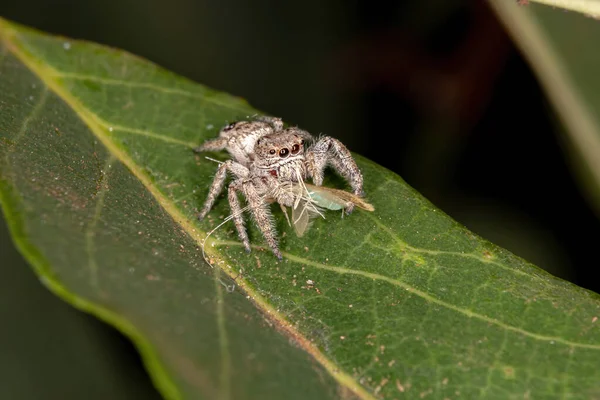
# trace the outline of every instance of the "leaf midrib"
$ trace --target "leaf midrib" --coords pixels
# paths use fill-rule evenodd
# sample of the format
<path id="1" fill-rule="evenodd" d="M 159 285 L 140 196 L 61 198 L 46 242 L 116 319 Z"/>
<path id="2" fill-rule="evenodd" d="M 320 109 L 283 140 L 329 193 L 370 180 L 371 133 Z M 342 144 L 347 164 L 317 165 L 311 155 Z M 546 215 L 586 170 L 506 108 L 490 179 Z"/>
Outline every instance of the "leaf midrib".
<path id="1" fill-rule="evenodd" d="M 36 76 L 74 111 L 90 130 L 114 157 L 127 167 L 132 174 L 136 177 L 155 199 L 158 203 L 185 232 L 193 240 L 200 246 L 206 236 L 206 232 L 196 228 L 186 216 L 166 197 L 153 185 L 149 177 L 145 175 L 134 161 L 107 136 L 98 116 L 91 112 L 74 96 L 61 86 L 55 78 L 60 76 L 60 72 L 45 64 L 32 53 L 36 53 L 27 47 L 26 40 L 19 40 L 19 34 L 5 21 L 0 18 L 0 33 L 7 48 Z M 274 326 L 283 333 L 294 339 L 297 345 L 308 353 L 327 370 L 330 375 L 340 384 L 355 393 L 360 399 L 373 400 L 377 399 L 348 374 L 342 371 L 334 362 L 329 359 L 280 313 L 273 307 L 242 278 L 238 276 L 231 270 L 221 267 L 227 264 L 224 257 L 213 246 L 206 246 L 206 253 L 215 260 L 221 271 L 236 281 L 239 287 L 246 292 L 257 308 L 262 311 L 265 316 L 274 322 Z M 119 321 L 114 325 L 121 326 L 122 318 L 116 318 L 110 313 L 104 313 L 104 317 L 113 323 Z M 160 368 L 160 372 L 165 377 L 169 377 L 164 369 Z M 171 380 L 169 394 L 174 393 Z M 129 332 L 136 329 L 128 328 Z M 66 291 L 63 287 L 58 290 Z M 140 334 L 134 336 L 139 339 Z M 22 44 L 22 50 L 18 44 Z M 95 305 L 89 308 L 99 307 Z"/>

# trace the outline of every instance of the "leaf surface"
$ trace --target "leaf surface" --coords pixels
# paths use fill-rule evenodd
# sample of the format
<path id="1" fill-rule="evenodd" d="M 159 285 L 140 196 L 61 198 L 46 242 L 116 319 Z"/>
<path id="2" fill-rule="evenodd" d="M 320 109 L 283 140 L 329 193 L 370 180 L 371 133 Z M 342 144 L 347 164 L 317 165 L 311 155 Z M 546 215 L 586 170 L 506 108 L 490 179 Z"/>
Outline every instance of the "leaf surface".
<path id="1" fill-rule="evenodd" d="M 0 22 L 0 197 L 15 241 L 47 285 L 72 304 L 100 316 L 129 335 L 141 351 L 156 384 L 167 398 L 243 399 L 424 398 L 588 398 L 600 396 L 600 333 L 599 328 L 600 302 L 597 295 L 559 279 L 472 234 L 429 203 L 392 172 L 356 156 L 365 178 L 365 190 L 375 212 L 356 211 L 343 219 L 338 212 L 327 212 L 327 220 L 318 219 L 302 238 L 296 238 L 281 212 L 273 208 L 285 261 L 280 262 L 265 248 L 260 232 L 250 225 L 253 253 L 246 255 L 230 223 L 215 232 L 205 247 L 215 269 L 203 262 L 200 246 L 207 233 L 229 214 L 226 198 L 221 197 L 206 222 L 194 219 L 215 173 L 215 163 L 193 154 L 191 148 L 212 137 L 227 123 L 257 113 L 242 100 L 195 84 L 126 53 L 87 43 L 44 35 L 7 22 Z M 344 187 L 339 178 L 330 178 L 327 185 Z M 237 289 L 228 293 L 233 278 Z"/>

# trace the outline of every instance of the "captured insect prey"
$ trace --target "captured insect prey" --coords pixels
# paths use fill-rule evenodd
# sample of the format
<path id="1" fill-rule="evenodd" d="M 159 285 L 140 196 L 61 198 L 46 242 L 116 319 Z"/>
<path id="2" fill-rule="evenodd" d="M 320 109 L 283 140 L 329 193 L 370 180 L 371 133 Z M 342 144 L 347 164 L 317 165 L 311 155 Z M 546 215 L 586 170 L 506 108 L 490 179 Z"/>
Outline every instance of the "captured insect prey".
<path id="1" fill-rule="evenodd" d="M 198 152 L 226 150 L 232 158 L 219 165 L 205 202 L 199 214 L 199 219 L 206 217 L 224 187 L 228 171 L 235 177 L 228 185 L 228 199 L 232 213 L 226 220 L 233 219 L 240 239 L 246 251 L 250 252 L 250 242 L 244 225 L 243 212 L 249 210 L 275 256 L 282 259 L 269 205 L 275 201 L 286 211 L 285 207 L 292 207 L 292 222 L 297 235 L 302 236 L 308 228 L 311 216 L 322 215 L 322 209 L 341 210 L 348 214 L 356 207 L 373 212 L 373 207 L 363 200 L 363 176 L 348 149 L 339 140 L 326 136 L 316 139 L 309 133 L 296 127 L 285 128 L 281 119 L 272 117 L 258 117 L 253 120 L 234 122 L 221 129 L 218 138 L 206 141 L 193 151 Z M 330 166 L 350 184 L 353 193 L 322 187 L 326 165 Z M 237 196 L 238 191 L 245 197 L 248 204 L 243 209 Z M 304 182 L 310 178 L 315 185 L 310 185 Z"/>
<path id="2" fill-rule="evenodd" d="M 292 219 L 291 223 L 288 216 L 286 207 L 281 205 L 289 225 L 292 225 L 297 236 L 302 237 L 310 225 L 311 218 L 318 216 L 324 217 L 321 211 L 322 209 L 335 210 L 346 210 L 351 209 L 355 206 L 367 211 L 374 211 L 374 207 L 363 199 L 351 193 L 341 190 L 321 186 L 317 186 L 305 183 L 301 184 L 294 182 L 288 187 L 296 197 L 296 201 L 292 207 Z"/>

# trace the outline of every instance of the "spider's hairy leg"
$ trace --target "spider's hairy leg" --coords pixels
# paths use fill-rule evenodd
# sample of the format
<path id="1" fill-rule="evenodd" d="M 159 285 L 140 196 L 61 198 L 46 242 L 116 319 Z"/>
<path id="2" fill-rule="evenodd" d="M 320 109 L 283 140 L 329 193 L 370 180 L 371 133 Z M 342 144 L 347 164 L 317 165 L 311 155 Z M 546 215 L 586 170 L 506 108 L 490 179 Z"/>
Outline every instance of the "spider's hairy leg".
<path id="1" fill-rule="evenodd" d="M 338 158 L 333 157 L 329 159 L 329 164 L 337 171 L 349 181 L 350 181 L 356 195 L 360 197 L 364 196 L 364 192 L 362 189 L 362 182 L 363 178 L 361 173 L 357 166 L 356 167 L 357 172 L 359 181 L 358 186 L 361 189 L 357 192 L 354 185 L 352 183 L 352 179 L 356 179 L 353 177 L 349 178 L 341 172 L 346 168 L 340 161 Z M 355 205 L 353 202 L 347 202 L 347 204 L 344 208 L 346 214 L 350 214 L 353 212 Z M 354 163 L 353 159 L 350 160 Z"/>
<path id="2" fill-rule="evenodd" d="M 224 137 L 220 137 L 215 139 L 205 141 L 203 144 L 193 149 L 194 152 L 198 153 L 203 152 L 210 151 L 214 152 L 223 150 L 227 148 L 228 144 L 228 138 Z"/>
<path id="3" fill-rule="evenodd" d="M 363 177 L 349 150 L 338 140 L 331 137 L 326 136 L 319 139 L 316 144 L 309 149 L 307 153 L 306 160 L 307 168 L 310 176 L 312 176 L 313 182 L 318 186 L 322 185 L 324 174 L 324 169 L 328 163 L 341 175 L 348 181 L 352 188 L 355 195 L 360 196 L 364 196 L 363 187 Z"/>
<path id="4" fill-rule="evenodd" d="M 206 200 L 202 209 L 198 217 L 201 221 L 206 216 L 214 204 L 215 200 L 222 190 L 224 185 L 228 170 L 234 174 L 238 178 L 246 178 L 249 174 L 249 170 L 244 166 L 231 160 L 228 160 L 219 166 L 212 183 Z"/>
<path id="5" fill-rule="evenodd" d="M 279 249 L 272 216 L 264 199 L 258 192 L 253 181 L 247 181 L 242 184 L 243 191 L 250 206 L 250 209 L 256 222 L 264 237 L 267 243 L 271 248 L 275 256 L 280 260 L 282 260 L 282 255 Z"/>
<path id="6" fill-rule="evenodd" d="M 249 239 L 244 225 L 243 215 L 243 211 L 240 205 L 239 200 L 237 196 L 237 191 L 241 191 L 241 179 L 238 179 L 230 184 L 228 188 L 228 199 L 234 223 L 238 232 L 238 235 L 244 246 L 247 253 L 251 251 Z"/>

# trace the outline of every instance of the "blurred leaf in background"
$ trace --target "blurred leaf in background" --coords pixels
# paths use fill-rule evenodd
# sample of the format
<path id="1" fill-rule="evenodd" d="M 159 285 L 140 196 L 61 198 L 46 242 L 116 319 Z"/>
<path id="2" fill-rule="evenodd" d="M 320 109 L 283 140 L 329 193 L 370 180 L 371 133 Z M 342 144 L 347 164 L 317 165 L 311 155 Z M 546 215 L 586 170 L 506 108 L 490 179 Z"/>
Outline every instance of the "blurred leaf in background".
<path id="1" fill-rule="evenodd" d="M 600 36 L 600 22 L 587 15 L 574 12 L 566 12 L 533 3 L 524 8 L 512 3 L 495 0 L 491 2 L 508 29 L 537 74 L 558 115 L 565 126 L 560 132 L 565 155 L 569 160 L 570 166 L 579 180 L 579 185 L 596 213 L 600 216 L 600 119 L 598 111 L 600 107 L 600 54 L 597 50 L 597 41 Z M 558 3 L 571 4 L 592 15 L 600 8 L 600 2 L 593 1 L 571 2 L 555 1 Z"/>

